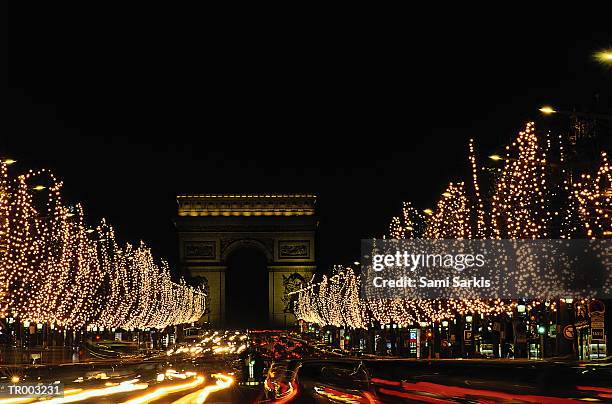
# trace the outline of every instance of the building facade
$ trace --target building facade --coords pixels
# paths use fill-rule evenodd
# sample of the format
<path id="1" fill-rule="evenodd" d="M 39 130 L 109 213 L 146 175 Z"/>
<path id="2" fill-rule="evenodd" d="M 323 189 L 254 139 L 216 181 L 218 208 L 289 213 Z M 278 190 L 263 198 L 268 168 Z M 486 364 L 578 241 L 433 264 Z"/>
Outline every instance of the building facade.
<path id="1" fill-rule="evenodd" d="M 205 195 L 177 195 L 178 215 L 175 222 L 179 237 L 179 256 L 183 271 L 202 285 L 207 295 L 207 309 L 202 321 L 216 327 L 236 327 L 245 328 L 250 326 L 284 328 L 294 324 L 296 320 L 292 313 L 292 303 L 287 293 L 297 289 L 311 278 L 315 270 L 315 233 L 317 225 L 315 213 L 316 196 L 312 195 L 274 194 L 255 195 L 209 194 Z"/>

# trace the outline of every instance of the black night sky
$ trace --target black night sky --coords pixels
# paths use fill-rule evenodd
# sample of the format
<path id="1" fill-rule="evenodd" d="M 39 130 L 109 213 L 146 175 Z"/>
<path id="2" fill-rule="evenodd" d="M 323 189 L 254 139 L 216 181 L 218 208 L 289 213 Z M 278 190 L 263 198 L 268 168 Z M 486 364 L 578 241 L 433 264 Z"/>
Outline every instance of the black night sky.
<path id="1" fill-rule="evenodd" d="M 342 27 L 334 22 L 301 24 L 286 21 L 282 27 L 264 23 L 247 26 L 236 19 L 212 22 L 186 10 L 102 9 L 42 8 L 9 10 L 5 82 L 6 115 L 0 140 L 0 154 L 18 160 L 15 170 L 46 167 L 54 170 L 63 180 L 68 201 L 82 201 L 92 221 L 107 217 L 123 241 L 146 240 L 158 254 L 176 262 L 177 243 L 172 218 L 176 214 L 176 193 L 313 192 L 318 195 L 320 251 L 320 265 L 350 262 L 359 255 L 359 238 L 383 234 L 391 216 L 399 212 L 402 200 L 411 200 L 420 208 L 431 207 L 448 182 L 463 178 L 467 172 L 466 150 L 469 137 L 475 138 L 482 158 L 497 151 L 530 119 L 538 121 L 537 108 L 546 103 L 563 108 L 604 112 L 611 110 L 612 70 L 595 62 L 593 52 L 612 46 L 612 35 L 602 29 L 568 29 L 561 22 L 552 26 L 492 23 L 467 29 L 461 24 L 444 24 L 446 29 L 425 33 L 415 28 L 377 30 L 360 24 Z"/>

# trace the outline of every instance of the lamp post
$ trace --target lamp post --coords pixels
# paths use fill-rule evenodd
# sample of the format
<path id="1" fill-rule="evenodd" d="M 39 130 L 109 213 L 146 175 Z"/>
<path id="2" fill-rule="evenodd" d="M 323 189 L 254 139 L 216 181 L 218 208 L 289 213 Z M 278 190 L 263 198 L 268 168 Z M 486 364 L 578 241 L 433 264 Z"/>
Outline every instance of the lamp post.
<path id="1" fill-rule="evenodd" d="M 604 51 L 596 52 L 594 56 L 596 60 L 603 64 L 607 64 L 612 65 L 612 50 L 602 50 Z"/>
<path id="2" fill-rule="evenodd" d="M 608 114 L 562 110 L 549 106 L 544 106 L 538 109 L 544 115 L 548 117 L 555 115 L 563 115 L 566 119 L 559 120 L 559 123 L 569 121 L 569 128 L 561 130 L 566 133 L 566 140 L 570 149 L 566 156 L 565 164 L 572 176 L 576 172 L 583 172 L 594 168 L 590 162 L 598 161 L 598 157 L 595 151 L 598 149 L 595 138 L 604 137 L 609 137 L 612 121 L 612 115 Z M 556 122 L 557 120 L 553 118 L 552 122 Z"/>
<path id="3" fill-rule="evenodd" d="M 586 118 L 604 120 L 608 120 L 612 121 L 612 116 L 610 115 L 594 113 L 582 112 L 562 110 L 558 110 L 550 106 L 543 106 L 538 110 L 544 115 L 552 115 L 557 114 L 569 116 Z"/>

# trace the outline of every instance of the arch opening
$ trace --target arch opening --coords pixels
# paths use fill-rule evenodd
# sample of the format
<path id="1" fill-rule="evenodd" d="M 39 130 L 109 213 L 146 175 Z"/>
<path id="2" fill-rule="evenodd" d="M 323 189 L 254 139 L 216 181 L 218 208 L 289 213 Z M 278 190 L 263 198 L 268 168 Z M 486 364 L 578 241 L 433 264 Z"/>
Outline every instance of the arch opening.
<path id="1" fill-rule="evenodd" d="M 268 282 L 267 260 L 265 254 L 256 247 L 247 245 L 240 247 L 231 253 L 227 259 L 226 283 L 225 287 L 226 301 L 226 326 L 232 328 L 265 328 L 269 325 Z"/>

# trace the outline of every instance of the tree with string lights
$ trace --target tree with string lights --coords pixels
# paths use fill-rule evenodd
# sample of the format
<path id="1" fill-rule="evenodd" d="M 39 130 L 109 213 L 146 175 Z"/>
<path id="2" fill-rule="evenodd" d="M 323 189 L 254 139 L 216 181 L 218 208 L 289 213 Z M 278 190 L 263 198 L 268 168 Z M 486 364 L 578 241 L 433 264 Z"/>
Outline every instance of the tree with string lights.
<path id="1" fill-rule="evenodd" d="M 101 328 L 141 329 L 150 328 L 163 329 L 168 326 L 194 322 L 202 316 L 205 305 L 205 296 L 201 290 L 190 286 L 182 278 L 178 283 L 171 281 L 169 264 L 155 260 L 152 251 L 142 242 L 137 248 L 130 245 L 121 248 L 116 242 L 113 229 L 104 220 L 95 228 L 88 228 L 83 208 L 80 204 L 70 207 L 63 203 L 61 192 L 63 184 L 48 170 L 30 171 L 12 178 L 5 162 L 0 162 L 0 272 L 0 315 L 15 318 L 21 322 L 47 325 L 52 329 L 62 327 L 66 329 Z"/>
<path id="2" fill-rule="evenodd" d="M 481 169 L 478 164 L 473 139 L 468 144 L 468 160 L 472 181 L 450 183 L 433 210 L 418 211 L 408 202 L 404 203 L 401 215 L 391 218 L 388 236 L 392 239 L 464 240 L 477 239 L 508 240 L 570 238 L 606 238 L 611 236 L 610 204 L 612 181 L 606 153 L 601 153 L 601 165 L 595 174 L 584 173 L 575 181 L 565 165 L 566 146 L 562 136 L 554 137 L 549 133 L 537 136 L 534 122 L 530 122 L 506 148 L 504 157 L 494 156 L 496 161 L 503 160 L 503 166 L 494 169 L 488 192 L 483 191 Z M 345 299 L 343 289 L 329 284 L 331 278 L 324 277 L 321 282 L 313 282 L 297 293 L 296 312 L 297 318 L 324 326 L 331 325 L 352 328 L 368 328 L 375 323 L 405 326 L 437 323 L 465 315 L 495 318 L 511 317 L 520 305 L 528 314 L 543 307 L 554 313 L 558 308 L 558 301 L 538 301 L 520 302 L 516 300 L 488 299 L 376 299 L 363 300 L 356 293 L 352 299 Z M 534 292 L 551 288 L 551 284 L 538 284 L 535 273 L 537 262 L 525 259 L 526 264 L 519 269 L 524 273 L 516 277 L 524 280 L 518 287 Z M 335 279 L 348 283 L 356 276 L 351 270 L 337 274 Z M 358 321 L 350 320 L 343 313 L 359 313 Z"/>

